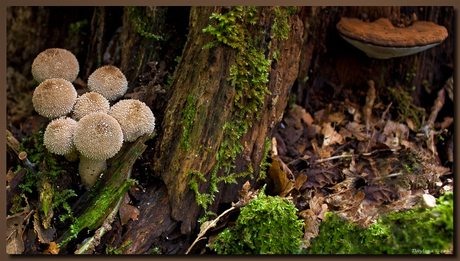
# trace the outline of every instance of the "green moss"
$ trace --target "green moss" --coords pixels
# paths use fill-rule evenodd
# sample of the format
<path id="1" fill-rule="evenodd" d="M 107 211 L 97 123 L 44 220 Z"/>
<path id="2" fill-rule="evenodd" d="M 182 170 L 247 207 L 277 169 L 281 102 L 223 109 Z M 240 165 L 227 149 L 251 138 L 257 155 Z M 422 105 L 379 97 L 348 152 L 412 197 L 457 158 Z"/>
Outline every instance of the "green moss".
<path id="1" fill-rule="evenodd" d="M 91 230 L 97 228 L 101 220 L 108 214 L 109 210 L 117 201 L 117 200 L 127 192 L 135 182 L 134 180 L 127 180 L 120 186 L 105 186 L 100 192 L 98 197 L 94 199 L 92 203 L 85 211 L 82 215 L 77 218 L 68 231 L 70 235 L 64 240 L 60 243 L 60 247 L 68 242 L 73 239 L 77 237 L 78 233 L 85 228 L 87 228 Z"/>
<path id="2" fill-rule="evenodd" d="M 84 28 L 86 26 L 89 24 L 87 19 L 83 19 L 85 20 L 78 21 L 74 23 L 69 24 L 69 33 L 75 35 L 79 34 Z"/>
<path id="3" fill-rule="evenodd" d="M 41 166 L 39 171 L 34 175 L 31 170 L 26 168 L 26 173 L 18 186 L 21 188 L 21 194 L 28 193 L 36 193 L 37 189 L 38 183 L 51 184 L 45 188 L 41 188 L 40 195 L 41 204 L 40 208 L 46 217 L 49 210 L 53 208 L 56 209 L 62 205 L 68 212 L 67 216 L 71 214 L 70 208 L 65 207 L 69 205 L 66 201 L 70 196 L 76 194 L 71 190 L 69 190 L 62 195 L 55 186 L 54 183 L 64 171 L 60 167 L 56 157 L 46 149 L 43 143 L 43 135 L 46 125 L 42 124 L 37 132 L 33 134 L 28 138 L 23 139 L 20 145 L 20 151 L 25 151 L 30 162 Z M 22 202 L 22 197 L 17 197 L 18 204 Z M 17 170 L 22 169 L 19 165 Z M 13 208 L 15 209 L 20 205 L 17 205 Z"/>
<path id="4" fill-rule="evenodd" d="M 267 162 L 268 156 L 269 158 L 269 153 L 272 145 L 271 141 L 267 136 L 265 143 L 265 148 L 263 157 L 261 162 L 260 167 L 259 175 L 257 180 L 261 180 L 265 179 L 266 175 L 266 171 L 271 165 L 271 163 Z"/>
<path id="5" fill-rule="evenodd" d="M 133 242 L 131 239 L 130 241 L 126 243 L 126 244 L 122 246 L 118 249 L 115 248 L 111 246 L 109 246 L 105 249 L 105 253 L 108 255 L 118 255 L 122 254 L 125 249 L 133 243 Z"/>
<path id="6" fill-rule="evenodd" d="M 253 42 L 257 43 L 265 32 L 260 32 L 253 40 L 250 36 L 248 29 L 256 24 L 258 12 L 257 7 L 251 6 L 237 6 L 232 8 L 226 14 L 213 13 L 209 19 L 217 22 L 203 29 L 203 33 L 208 33 L 216 37 L 213 41 L 203 47 L 203 49 L 211 48 L 223 44 L 235 49 L 235 60 L 230 68 L 228 80 L 236 92 L 234 99 L 234 109 L 231 120 L 223 125 L 223 139 L 216 156 L 216 163 L 211 175 L 208 193 L 200 194 L 197 189 L 198 180 L 191 181 L 190 185 L 195 187 L 194 191 L 197 198 L 197 202 L 206 209 L 214 198 L 214 194 L 218 192 L 217 183 L 223 181 L 227 183 L 237 183 L 236 179 L 249 176 L 253 179 L 253 167 L 250 161 L 247 166 L 247 170 L 240 173 L 231 173 L 235 165 L 236 157 L 245 149 L 239 140 L 245 134 L 252 125 L 254 118 L 259 120 L 266 94 L 272 94 L 265 85 L 268 81 L 271 60 L 266 58 L 265 50 L 254 46 Z M 293 9 L 276 7 L 275 12 L 275 21 L 272 38 L 277 38 L 285 41 L 289 32 L 288 15 L 293 14 Z M 190 170 L 187 175 L 193 179 L 201 177 L 196 171 Z M 217 174 L 221 169 L 225 175 L 217 178 Z M 189 148 L 185 142 L 183 147 Z M 184 135 L 183 140 L 187 140 Z M 187 124 L 188 120 L 183 122 Z"/>
<path id="7" fill-rule="evenodd" d="M 407 73 L 406 74 L 406 80 L 407 82 L 411 82 L 412 80 L 416 75 L 418 63 L 418 59 L 417 56 L 415 56 L 413 65 L 409 72 Z"/>
<path id="8" fill-rule="evenodd" d="M 190 135 L 191 129 L 193 125 L 197 110 L 197 100 L 193 98 L 195 97 L 191 94 L 187 96 L 187 105 L 180 113 L 182 117 L 180 122 L 179 123 L 180 125 L 185 124 L 183 133 L 182 134 L 182 138 L 179 146 L 185 150 L 188 151 L 190 147 L 189 141 L 190 139 Z"/>
<path id="9" fill-rule="evenodd" d="M 401 212 L 396 212 L 380 217 L 378 221 L 367 229 L 364 229 L 355 224 L 344 220 L 337 215 L 331 212 L 327 213 L 328 218 L 321 223 L 319 236 L 311 241 L 310 253 L 315 254 L 411 254 L 430 253 L 439 254 L 449 250 L 453 243 L 453 192 L 449 192 L 437 199 L 437 206 L 431 209 L 416 207 L 410 210 Z"/>
<path id="10" fill-rule="evenodd" d="M 393 87 L 387 87 L 391 101 L 393 101 L 396 106 L 398 113 L 398 117 L 396 121 L 398 122 L 402 122 L 408 119 L 412 120 L 415 125 L 415 130 L 418 130 L 421 126 L 420 119 L 427 113 L 423 107 L 417 107 L 412 103 L 413 99 L 408 92 L 399 87 L 391 88 Z"/>
<path id="11" fill-rule="evenodd" d="M 208 246 L 220 254 L 289 254 L 298 250 L 300 246 L 303 233 L 304 222 L 297 217 L 296 212 L 297 210 L 291 201 L 286 199 L 282 199 L 277 196 L 273 197 L 265 195 L 262 189 L 257 198 L 253 200 L 246 206 L 242 208 L 234 227 L 226 229 L 218 235 L 214 243 Z"/>
<path id="12" fill-rule="evenodd" d="M 274 23 L 272 27 L 274 34 L 273 32 L 272 38 L 278 38 L 276 39 L 286 40 L 288 39 L 288 35 L 290 31 L 290 28 L 288 23 L 288 19 L 289 13 L 293 13 L 294 12 L 290 9 L 283 8 L 282 10 L 279 6 L 275 6 L 275 16 Z"/>
<path id="13" fill-rule="evenodd" d="M 152 38 L 156 40 L 163 40 L 163 37 L 155 34 L 151 32 L 152 30 L 153 25 L 151 20 L 153 19 L 149 13 L 145 11 L 145 7 L 127 7 L 130 17 L 133 21 L 138 33 L 142 36 L 148 38 Z"/>

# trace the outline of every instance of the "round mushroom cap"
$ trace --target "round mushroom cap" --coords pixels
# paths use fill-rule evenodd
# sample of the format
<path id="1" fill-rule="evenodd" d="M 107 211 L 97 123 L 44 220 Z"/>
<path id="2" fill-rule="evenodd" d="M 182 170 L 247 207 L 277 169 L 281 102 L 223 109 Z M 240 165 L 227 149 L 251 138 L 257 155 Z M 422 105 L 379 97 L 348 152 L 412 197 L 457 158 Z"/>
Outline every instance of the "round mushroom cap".
<path id="1" fill-rule="evenodd" d="M 130 142 L 135 141 L 139 137 L 146 134 L 150 134 L 153 132 L 155 125 L 155 119 L 153 114 L 149 107 L 144 103 L 138 100 L 132 99 L 128 99 L 124 100 L 120 100 L 110 108 L 108 114 L 115 118 L 119 123 L 121 127 L 123 132 L 124 140 Z"/>
<path id="2" fill-rule="evenodd" d="M 71 112 L 76 101 L 77 93 L 72 83 L 64 79 L 57 78 L 55 79 L 48 79 L 42 82 L 34 91 L 32 99 L 33 104 L 35 111 L 41 115 L 48 118 L 52 119 L 57 118 L 63 116 Z"/>
<path id="3" fill-rule="evenodd" d="M 79 71 L 79 65 L 77 60 L 75 56 L 69 51 L 65 49 L 57 48 L 51 48 L 45 50 L 36 56 L 33 62 L 31 70 L 34 79 L 40 83 L 47 79 L 58 78 L 66 79 L 71 82 L 75 80 L 78 75 Z"/>
<path id="4" fill-rule="evenodd" d="M 96 70 L 89 76 L 88 81 L 88 86 L 89 90 L 95 92 L 99 93 L 110 101 L 113 101 L 121 97 L 125 94 L 127 90 L 128 84 L 127 80 L 124 74 L 116 67 L 111 65 L 107 65 L 101 67 Z"/>
<path id="5" fill-rule="evenodd" d="M 77 123 L 74 119 L 66 117 L 68 118 L 62 118 L 56 119 L 50 122 L 45 130 L 43 138 L 44 138 L 43 142 L 46 148 L 52 153 L 60 155 L 65 155 L 73 152 L 75 148 L 73 141 L 74 132 L 77 125 Z"/>
<path id="6" fill-rule="evenodd" d="M 88 92 L 77 98 L 72 113 L 74 119 L 78 121 L 79 120 L 90 113 L 97 112 L 107 113 L 110 109 L 110 105 L 108 100 L 100 94 L 95 92 Z"/>
<path id="7" fill-rule="evenodd" d="M 93 160 L 105 160 L 114 156 L 121 148 L 123 141 L 123 136 L 121 128 L 118 122 L 112 117 L 104 113 L 96 112 L 85 116 L 79 120 L 74 133 L 74 143 L 76 148 L 83 156 Z"/>

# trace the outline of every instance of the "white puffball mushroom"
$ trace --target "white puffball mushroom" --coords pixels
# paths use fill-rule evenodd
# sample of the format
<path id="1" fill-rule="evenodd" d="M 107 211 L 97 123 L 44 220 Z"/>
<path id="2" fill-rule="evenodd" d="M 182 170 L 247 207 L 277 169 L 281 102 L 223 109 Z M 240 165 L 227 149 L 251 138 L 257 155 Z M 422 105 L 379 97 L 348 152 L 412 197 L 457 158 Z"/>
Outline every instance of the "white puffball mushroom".
<path id="1" fill-rule="evenodd" d="M 89 188 L 93 186 L 100 174 L 104 171 L 105 167 L 100 166 L 104 166 L 106 159 L 113 157 L 118 152 L 122 146 L 123 140 L 123 134 L 119 123 L 112 117 L 104 113 L 99 112 L 95 112 L 85 116 L 79 120 L 75 129 L 74 138 L 74 142 L 75 146 L 80 153 L 79 173 L 82 179 L 82 183 L 85 179 L 85 186 Z M 91 179 L 94 183 L 89 182 Z"/>
<path id="2" fill-rule="evenodd" d="M 77 93 L 72 83 L 67 80 L 59 78 L 53 79 L 48 79 L 44 81 L 39 85 L 35 88 L 32 99 L 33 106 L 36 112 L 41 115 L 48 118 L 52 119 L 64 116 L 71 112 L 76 101 Z"/>
<path id="3" fill-rule="evenodd" d="M 73 118 L 78 121 L 85 116 L 91 113 L 98 112 L 106 113 L 110 110 L 110 105 L 108 100 L 100 94 L 95 92 L 87 92 L 77 98 L 72 113 Z"/>
<path id="4" fill-rule="evenodd" d="M 88 81 L 88 89 L 93 92 L 96 92 L 100 94 L 110 101 L 114 101 L 123 96 L 126 92 L 128 87 L 128 83 L 126 78 L 119 68 L 112 65 L 106 65 L 97 69 L 89 76 Z"/>
<path id="5" fill-rule="evenodd" d="M 35 80 L 40 83 L 48 79 L 57 78 L 61 78 L 73 82 L 78 75 L 79 71 L 79 66 L 78 61 L 75 56 L 69 51 L 65 49 L 57 48 L 51 48 L 45 50 L 37 55 L 32 64 L 31 72 Z"/>
<path id="6" fill-rule="evenodd" d="M 153 114 L 149 107 L 144 103 L 138 100 L 132 99 L 128 99 L 124 100 L 120 100 L 110 108 L 108 114 L 117 120 L 119 123 L 123 132 L 124 141 L 133 142 L 139 137 L 146 134 L 150 135 L 153 131 L 155 127 L 155 119 Z"/>
<path id="7" fill-rule="evenodd" d="M 76 154 L 76 149 L 73 142 L 73 138 L 75 129 L 77 125 L 76 121 L 70 118 L 59 118 L 50 122 L 47 127 L 44 133 L 43 138 L 44 138 L 43 142 L 46 148 L 52 153 L 65 156 L 68 161 L 74 161 L 78 160 L 78 154 Z"/>

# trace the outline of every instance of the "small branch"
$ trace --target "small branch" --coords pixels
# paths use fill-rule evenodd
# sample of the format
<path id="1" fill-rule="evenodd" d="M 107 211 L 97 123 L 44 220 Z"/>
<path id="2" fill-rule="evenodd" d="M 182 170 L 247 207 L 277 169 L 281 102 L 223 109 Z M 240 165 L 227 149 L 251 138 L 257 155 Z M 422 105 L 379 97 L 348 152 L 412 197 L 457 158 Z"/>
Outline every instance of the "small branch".
<path id="1" fill-rule="evenodd" d="M 382 177 L 372 179 L 374 180 L 372 181 L 375 181 L 390 177 L 398 176 L 404 174 L 403 172 L 397 172 L 399 173 L 395 173 L 387 175 Z"/>
<path id="2" fill-rule="evenodd" d="M 21 151 L 18 156 L 18 158 L 22 161 L 23 165 L 27 168 L 36 176 L 37 173 L 36 168 L 36 164 L 33 163 L 29 161 L 27 157 L 27 153 L 25 151 Z"/>
<path id="3" fill-rule="evenodd" d="M 345 158 L 351 158 L 354 156 L 352 155 L 338 155 L 340 156 L 335 156 L 327 158 L 321 159 L 315 161 L 314 164 L 319 163 L 320 163 L 331 160 Z"/>
<path id="4" fill-rule="evenodd" d="M 218 220 L 226 214 L 235 209 L 237 208 L 235 207 L 231 207 L 225 211 L 210 223 L 205 229 L 201 231 L 197 237 L 197 238 L 192 244 L 187 251 L 186 254 L 188 254 L 193 247 L 197 242 L 201 240 L 202 236 L 210 229 L 213 228 L 217 224 Z"/>

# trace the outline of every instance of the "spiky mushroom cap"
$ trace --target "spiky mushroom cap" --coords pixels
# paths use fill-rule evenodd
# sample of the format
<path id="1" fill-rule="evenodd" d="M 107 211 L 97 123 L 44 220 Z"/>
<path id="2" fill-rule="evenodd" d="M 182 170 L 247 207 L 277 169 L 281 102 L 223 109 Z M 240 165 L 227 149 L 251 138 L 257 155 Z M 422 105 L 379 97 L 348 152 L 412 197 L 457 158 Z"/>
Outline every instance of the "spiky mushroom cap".
<path id="1" fill-rule="evenodd" d="M 122 96 L 126 93 L 128 85 L 127 79 L 120 69 L 114 66 L 110 65 L 106 65 L 101 67 L 97 69 L 89 76 L 88 81 L 88 86 L 89 90 L 95 92 L 99 93 L 103 96 L 110 101 L 114 101 Z"/>
<path id="2" fill-rule="evenodd" d="M 43 138 L 44 138 L 43 142 L 46 148 L 52 153 L 60 155 L 64 155 L 72 153 L 75 149 L 73 141 L 74 132 L 78 122 L 71 118 L 59 118 L 50 122 L 46 128 Z"/>
<path id="3" fill-rule="evenodd" d="M 336 26 L 341 36 L 348 42 L 357 48 L 363 51 L 371 58 L 384 59 L 409 55 L 426 50 L 441 43 L 448 35 L 446 28 L 427 21 L 416 21 L 410 26 L 401 28 L 393 26 L 389 19 L 381 18 L 373 22 L 365 22 L 355 18 L 350 18 L 342 17 L 340 21 Z"/>
<path id="4" fill-rule="evenodd" d="M 70 113 L 76 101 L 77 93 L 72 83 L 64 79 L 56 78 L 54 79 L 48 79 L 42 82 L 34 91 L 32 99 L 33 104 L 35 111 L 41 115 L 48 118 L 52 119 L 67 115 L 69 113 Z"/>
<path id="5" fill-rule="evenodd" d="M 123 136 L 121 128 L 118 122 L 112 117 L 104 113 L 96 112 L 85 116 L 79 120 L 74 135 L 74 143 L 78 151 L 84 156 L 93 160 L 105 160 L 114 156 L 120 149 L 123 142 Z"/>
<path id="6" fill-rule="evenodd" d="M 95 92 L 87 92 L 77 98 L 72 113 L 73 118 L 78 121 L 85 116 L 91 113 L 98 112 L 106 113 L 110 110 L 110 105 L 108 100 L 100 94 Z"/>
<path id="7" fill-rule="evenodd" d="M 108 114 L 117 120 L 119 123 L 123 132 L 124 140 L 130 142 L 135 141 L 139 137 L 146 134 L 151 134 L 155 127 L 155 119 L 153 114 L 149 107 L 144 103 L 138 100 L 132 99 L 128 99 L 124 100 L 120 100 L 110 108 Z"/>
<path id="8" fill-rule="evenodd" d="M 39 54 L 37 56 L 33 61 L 31 71 L 34 79 L 40 83 L 46 80 L 46 79 L 59 78 L 65 79 L 71 82 L 75 80 L 78 75 L 79 71 L 79 66 L 78 61 L 75 56 L 69 51 L 65 49 L 57 48 L 51 48 L 45 50 Z"/>

